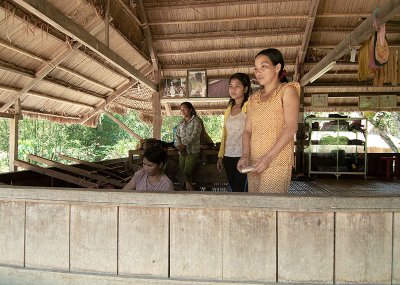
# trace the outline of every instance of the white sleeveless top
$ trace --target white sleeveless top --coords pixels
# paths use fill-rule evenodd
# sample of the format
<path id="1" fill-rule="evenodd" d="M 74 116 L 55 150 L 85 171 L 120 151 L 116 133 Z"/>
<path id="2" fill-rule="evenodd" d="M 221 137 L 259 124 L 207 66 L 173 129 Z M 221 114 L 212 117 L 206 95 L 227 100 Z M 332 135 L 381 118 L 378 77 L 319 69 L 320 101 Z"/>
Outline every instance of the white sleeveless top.
<path id="1" fill-rule="evenodd" d="M 227 134 L 225 144 L 225 151 L 224 156 L 231 157 L 241 157 L 242 153 L 242 136 L 244 129 L 245 124 L 246 116 L 243 112 L 241 112 L 233 117 L 230 113 L 226 120 L 226 128 Z"/>

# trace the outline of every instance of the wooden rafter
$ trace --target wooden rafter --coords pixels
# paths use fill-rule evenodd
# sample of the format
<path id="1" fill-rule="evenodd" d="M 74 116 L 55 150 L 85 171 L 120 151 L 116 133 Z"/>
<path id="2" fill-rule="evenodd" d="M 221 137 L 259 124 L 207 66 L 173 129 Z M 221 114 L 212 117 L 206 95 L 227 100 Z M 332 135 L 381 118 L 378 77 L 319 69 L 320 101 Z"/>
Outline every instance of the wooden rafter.
<path id="1" fill-rule="evenodd" d="M 41 98 L 57 102 L 63 103 L 67 103 L 69 104 L 87 108 L 92 109 L 94 109 L 94 107 L 88 104 L 76 102 L 74 101 L 48 95 L 36 92 L 30 91 L 26 93 L 27 95 Z M 18 93 L 20 89 L 13 87 L 0 85 L 0 90 L 8 91 L 11 92 Z"/>
<path id="2" fill-rule="evenodd" d="M 97 94 L 91 91 L 87 90 L 82 90 L 82 89 L 64 82 L 46 79 L 41 79 L 36 82 L 42 81 L 46 83 L 71 90 L 85 95 L 86 96 L 90 96 L 97 99 L 104 100 L 104 98 Z M 0 63 L 0 68 L 17 74 L 20 74 L 33 79 L 31 82 L 36 81 L 36 76 L 31 74 L 34 73 L 24 69 L 22 69 L 5 65 Z M 0 113 L 5 111 L 14 104 L 14 98 L 7 102 L 0 108 Z M 18 90 L 18 94 L 20 94 L 15 97 L 21 97 L 21 94 L 25 94 L 29 92 L 30 88 L 27 84 L 24 88 Z M 27 96 L 22 96 L 24 100 Z"/>
<path id="3" fill-rule="evenodd" d="M 81 124 L 84 124 L 94 116 L 104 109 L 105 107 L 116 99 L 130 88 L 138 82 L 134 79 L 131 79 L 129 82 L 118 88 L 113 92 L 110 93 L 105 101 L 100 104 L 91 112 L 83 117 L 80 121 Z"/>
<path id="4" fill-rule="evenodd" d="M 167 8 L 172 9 L 177 9 L 198 8 L 203 8 L 219 6 L 228 6 L 246 4 L 259 4 L 270 3 L 293 2 L 307 2 L 307 0 L 246 0 L 246 2 L 240 1 L 219 1 L 209 0 L 207 1 L 202 1 L 200 4 L 199 1 L 185 1 L 184 4 L 165 4 L 162 2 L 147 3 L 145 7 L 147 9 L 163 9 Z"/>
<path id="5" fill-rule="evenodd" d="M 142 24 L 141 22 L 138 18 L 133 12 L 127 4 L 122 0 L 118 0 L 119 3 L 130 16 L 130 17 L 136 21 L 139 26 L 143 25 Z"/>
<path id="6" fill-rule="evenodd" d="M 143 138 L 139 136 L 139 135 L 134 132 L 128 127 L 116 118 L 109 112 L 105 110 L 102 110 L 103 113 L 122 128 L 123 129 L 129 133 L 132 136 L 139 140 L 139 141 L 143 139 Z"/>
<path id="7" fill-rule="evenodd" d="M 194 20 L 186 20 L 164 21 L 150 22 L 149 25 L 152 26 L 178 25 L 200 24 L 205 23 L 223 23 L 235 21 L 239 21 L 270 20 L 277 20 L 300 19 L 306 19 L 307 15 L 298 14 L 300 15 L 276 15 L 254 16 L 243 17 L 229 18 L 219 18 L 209 19 L 209 18 Z"/>
<path id="8" fill-rule="evenodd" d="M 133 66 L 124 59 L 122 57 L 106 46 L 100 41 L 85 30 L 79 25 L 58 10 L 48 2 L 44 0 L 11 0 L 21 6 L 36 16 L 42 19 L 62 32 L 71 37 L 76 39 L 96 53 L 111 63 L 153 90 L 158 92 L 158 86 L 148 78 L 142 74 Z"/>
<path id="9" fill-rule="evenodd" d="M 302 87 L 309 83 L 311 78 L 332 62 L 337 60 L 350 51 L 349 47 L 360 44 L 363 41 L 367 39 L 370 34 L 374 31 L 373 22 L 374 15 L 370 15 L 365 21 L 356 28 L 340 43 L 302 78 L 300 82 Z M 400 0 L 395 0 L 389 1 L 382 2 L 379 8 L 379 17 L 380 23 L 384 23 L 393 17 L 400 12 Z"/>
<path id="10" fill-rule="evenodd" d="M 68 156 L 64 154 L 58 154 L 58 157 L 62 159 L 68 160 L 84 165 L 89 166 L 89 167 L 101 170 L 111 170 L 111 168 L 107 166 L 95 163 L 82 160 L 69 156 Z"/>
<path id="11" fill-rule="evenodd" d="M 2 118 L 13 119 L 15 118 L 15 114 L 9 113 L 4 113 L 0 112 L 0 117 Z M 18 115 L 17 117 L 19 120 L 23 119 L 23 116 L 22 115 Z"/>
<path id="12" fill-rule="evenodd" d="M 312 0 L 310 3 L 310 9 L 306 26 L 304 35 L 303 36 L 301 47 L 299 51 L 298 55 L 296 59 L 296 63 L 294 77 L 295 81 L 299 81 L 299 72 L 304 62 L 308 48 L 311 36 L 315 21 L 315 17 L 316 17 L 320 0 Z"/>
<path id="13" fill-rule="evenodd" d="M 136 3 L 137 3 L 140 19 L 142 23 L 143 31 L 144 31 L 145 39 L 147 43 L 153 66 L 154 70 L 157 71 L 159 70 L 159 64 L 157 59 L 157 55 L 156 55 L 153 41 L 152 36 L 147 18 L 147 17 L 142 0 L 137 0 Z"/>
<path id="14" fill-rule="evenodd" d="M 42 174 L 55 178 L 74 184 L 89 188 L 98 188 L 98 185 L 92 182 L 87 181 L 83 179 L 70 175 L 53 170 L 38 166 L 32 164 L 24 161 L 16 160 L 15 159 L 14 164 L 14 165 L 26 169 Z"/>
<path id="15" fill-rule="evenodd" d="M 76 174 L 90 179 L 94 179 L 100 181 L 104 183 L 109 183 L 118 187 L 124 187 L 125 183 L 122 183 L 117 180 L 112 178 L 106 177 L 97 173 L 95 172 L 97 171 L 90 171 L 79 168 L 74 166 L 68 165 L 63 164 L 58 162 L 41 157 L 35 155 L 29 154 L 27 159 L 31 160 L 45 164 L 49 166 L 64 170 L 68 172 Z"/>
<path id="16" fill-rule="evenodd" d="M 315 94 L 338 93 L 400 93 L 400 86 L 385 86 L 381 87 L 367 86 L 305 86 L 303 89 L 305 94 Z"/>

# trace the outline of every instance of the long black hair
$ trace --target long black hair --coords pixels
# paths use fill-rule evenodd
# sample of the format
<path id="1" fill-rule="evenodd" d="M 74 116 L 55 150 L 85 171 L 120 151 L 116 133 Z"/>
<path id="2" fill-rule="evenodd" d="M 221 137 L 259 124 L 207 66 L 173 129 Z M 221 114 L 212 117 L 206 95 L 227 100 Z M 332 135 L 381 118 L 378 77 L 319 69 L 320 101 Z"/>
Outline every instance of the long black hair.
<path id="1" fill-rule="evenodd" d="M 187 102 L 183 102 L 179 105 L 181 106 L 183 105 L 190 109 L 190 113 L 192 117 L 194 115 L 197 116 L 197 114 L 195 109 L 191 103 L 186 101 Z"/>
<path id="2" fill-rule="evenodd" d="M 251 86 L 251 82 L 250 78 L 247 74 L 243 73 L 236 73 L 232 75 L 231 76 L 229 80 L 229 85 L 233 79 L 236 79 L 240 81 L 245 89 L 246 89 L 247 86 L 247 89 L 244 94 L 244 99 L 241 105 L 241 109 L 247 100 L 248 101 L 249 95 L 250 97 Z M 232 107 L 235 103 L 235 99 L 230 98 L 228 105 Z"/>
<path id="3" fill-rule="evenodd" d="M 284 68 L 284 61 L 282 53 L 277 49 L 273 48 L 269 48 L 261 51 L 257 54 L 255 58 L 256 58 L 261 55 L 267 56 L 271 61 L 274 66 L 278 65 L 276 64 L 281 64 L 281 68 L 278 75 L 280 82 L 288 82 L 287 78 L 286 77 L 286 71 Z"/>

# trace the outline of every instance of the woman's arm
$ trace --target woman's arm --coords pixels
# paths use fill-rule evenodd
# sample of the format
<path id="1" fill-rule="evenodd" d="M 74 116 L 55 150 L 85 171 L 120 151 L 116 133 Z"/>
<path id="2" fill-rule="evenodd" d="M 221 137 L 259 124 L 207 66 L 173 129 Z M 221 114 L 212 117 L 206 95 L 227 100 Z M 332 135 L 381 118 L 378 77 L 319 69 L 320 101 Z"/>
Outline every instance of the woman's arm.
<path id="1" fill-rule="evenodd" d="M 243 167 L 245 167 L 249 165 L 250 153 L 250 144 L 252 127 L 251 122 L 251 117 L 252 115 L 251 108 L 248 108 L 247 111 L 245 125 L 244 130 L 242 136 L 242 155 L 239 161 L 238 160 L 237 168 L 240 172 Z"/>
<path id="2" fill-rule="evenodd" d="M 136 190 L 136 175 L 134 175 L 132 179 L 124 186 L 122 190 Z"/>
<path id="3" fill-rule="evenodd" d="M 274 145 L 267 154 L 260 158 L 256 164 L 255 173 L 261 173 L 265 171 L 269 166 L 272 161 L 287 145 L 293 138 L 297 130 L 298 126 L 299 99 L 299 93 L 294 86 L 288 86 L 284 91 L 282 98 L 284 118 L 285 122 L 285 126 L 281 134 L 278 138 Z"/>

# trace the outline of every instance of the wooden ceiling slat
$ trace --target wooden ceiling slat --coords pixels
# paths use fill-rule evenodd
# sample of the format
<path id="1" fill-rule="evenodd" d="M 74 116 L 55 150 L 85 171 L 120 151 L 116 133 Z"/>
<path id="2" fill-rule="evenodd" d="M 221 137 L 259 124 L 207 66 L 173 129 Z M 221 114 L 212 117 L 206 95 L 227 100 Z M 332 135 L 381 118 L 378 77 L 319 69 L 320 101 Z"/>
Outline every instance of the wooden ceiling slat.
<path id="1" fill-rule="evenodd" d="M 45 0 L 11 0 L 27 10 L 31 13 L 40 18 L 69 36 L 77 39 L 83 44 L 88 47 L 93 51 L 119 68 L 135 78 L 154 91 L 158 91 L 158 86 L 152 81 L 139 72 L 138 70 L 124 59 L 93 36 L 79 25 L 65 15 L 59 12 L 58 10 Z"/>

